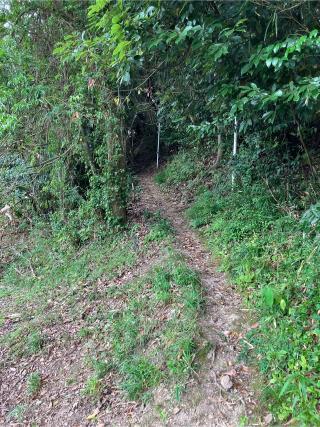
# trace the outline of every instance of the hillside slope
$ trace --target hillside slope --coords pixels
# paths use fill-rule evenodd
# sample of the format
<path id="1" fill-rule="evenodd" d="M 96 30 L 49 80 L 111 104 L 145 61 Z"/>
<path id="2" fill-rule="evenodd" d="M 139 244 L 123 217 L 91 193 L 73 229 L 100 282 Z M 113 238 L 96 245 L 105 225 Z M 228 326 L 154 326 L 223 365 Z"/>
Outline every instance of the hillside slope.
<path id="1" fill-rule="evenodd" d="M 133 210 L 131 231 L 113 240 L 93 243 L 77 252 L 55 252 L 53 242 L 47 242 L 38 236 L 33 248 L 22 249 L 15 261 L 5 267 L 1 285 L 2 300 L 1 353 L 1 423 L 9 426 L 17 423 L 37 425 L 145 425 L 236 426 L 251 413 L 256 403 L 249 386 L 252 381 L 252 371 L 237 360 L 240 351 L 239 342 L 246 326 L 240 299 L 223 275 L 218 272 L 209 254 L 184 219 L 184 207 L 173 193 L 165 193 L 154 183 L 152 173 L 141 175 L 141 192 Z"/>

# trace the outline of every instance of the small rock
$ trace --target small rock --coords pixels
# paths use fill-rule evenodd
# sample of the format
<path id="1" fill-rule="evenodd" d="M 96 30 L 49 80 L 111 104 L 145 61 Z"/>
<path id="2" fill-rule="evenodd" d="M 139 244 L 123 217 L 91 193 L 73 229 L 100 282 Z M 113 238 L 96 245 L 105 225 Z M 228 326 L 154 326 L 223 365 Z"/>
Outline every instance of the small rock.
<path id="1" fill-rule="evenodd" d="M 232 388 L 233 384 L 229 376 L 230 375 L 223 375 L 220 380 L 221 386 L 226 390 L 230 390 Z"/>
<path id="2" fill-rule="evenodd" d="M 264 417 L 264 421 L 265 425 L 267 425 L 271 424 L 271 423 L 273 419 L 273 415 L 270 413 L 268 414 Z"/>
<path id="3" fill-rule="evenodd" d="M 175 415 L 179 413 L 181 409 L 182 408 L 176 407 L 173 409 L 173 414 Z"/>
<path id="4" fill-rule="evenodd" d="M 259 323 L 257 322 L 253 324 L 252 324 L 250 328 L 251 329 L 255 329 L 259 327 Z"/>

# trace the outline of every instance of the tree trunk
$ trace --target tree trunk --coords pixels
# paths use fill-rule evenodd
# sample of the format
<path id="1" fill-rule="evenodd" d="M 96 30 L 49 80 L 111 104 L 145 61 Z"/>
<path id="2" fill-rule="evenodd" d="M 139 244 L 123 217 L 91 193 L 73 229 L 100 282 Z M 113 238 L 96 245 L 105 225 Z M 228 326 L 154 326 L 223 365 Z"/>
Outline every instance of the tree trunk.
<path id="1" fill-rule="evenodd" d="M 107 146 L 108 166 L 108 180 L 107 185 L 110 212 L 115 220 L 120 223 L 124 223 L 126 220 L 126 202 L 127 194 L 126 163 L 126 142 L 124 136 L 122 121 L 115 117 L 109 119 L 107 134 L 108 142 Z"/>

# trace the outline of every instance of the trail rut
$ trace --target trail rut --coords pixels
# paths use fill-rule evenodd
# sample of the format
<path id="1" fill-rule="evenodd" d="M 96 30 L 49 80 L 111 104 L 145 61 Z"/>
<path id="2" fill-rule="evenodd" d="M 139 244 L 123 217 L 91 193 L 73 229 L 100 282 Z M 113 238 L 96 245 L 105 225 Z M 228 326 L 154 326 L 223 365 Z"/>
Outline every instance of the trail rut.
<path id="1" fill-rule="evenodd" d="M 147 173 L 141 176 L 141 205 L 150 211 L 159 211 L 163 217 L 169 220 L 174 229 L 175 237 L 175 249 L 184 255 L 189 265 L 199 273 L 203 285 L 205 301 L 204 314 L 200 320 L 203 337 L 213 348 L 206 357 L 204 365 L 191 382 L 186 396 L 177 413 L 169 419 L 168 426 L 217 426 L 224 427 L 238 426 L 241 418 L 250 414 L 255 404 L 253 393 L 250 389 L 253 373 L 249 368 L 238 362 L 239 350 L 239 339 L 246 325 L 240 297 L 235 290 L 227 281 L 223 273 L 219 272 L 210 254 L 204 247 L 196 233 L 190 229 L 184 214 L 186 207 L 180 200 L 177 194 L 164 191 L 155 184 L 151 173 Z"/>

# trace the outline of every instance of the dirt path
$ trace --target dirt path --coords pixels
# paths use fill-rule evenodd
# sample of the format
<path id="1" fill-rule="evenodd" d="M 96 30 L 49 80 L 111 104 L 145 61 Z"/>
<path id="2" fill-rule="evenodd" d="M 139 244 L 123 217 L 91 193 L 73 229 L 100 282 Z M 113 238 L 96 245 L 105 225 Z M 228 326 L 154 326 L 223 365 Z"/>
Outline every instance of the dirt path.
<path id="1" fill-rule="evenodd" d="M 241 308 L 241 301 L 232 286 L 228 284 L 224 275 L 218 271 L 209 253 L 205 249 L 195 232 L 190 229 L 184 215 L 186 207 L 179 200 L 179 196 L 173 193 L 165 192 L 155 184 L 151 173 L 147 173 L 141 176 L 141 204 L 150 211 L 160 211 L 162 216 L 169 220 L 175 231 L 175 249 L 183 254 L 191 267 L 199 272 L 204 287 L 205 299 L 205 308 L 201 323 L 204 339 L 212 345 L 212 349 L 207 356 L 204 364 L 196 378 L 192 380 L 187 395 L 175 416 L 170 418 L 168 425 L 173 426 L 214 426 L 225 427 L 238 426 L 242 418 L 250 414 L 255 404 L 249 385 L 252 381 L 253 373 L 245 366 L 238 362 L 239 348 L 239 340 L 245 324 L 244 312 Z"/>
<path id="2" fill-rule="evenodd" d="M 5 313 L 13 316 L 5 317 L 5 322 L 0 329 L 0 337 L 12 329 L 21 327 L 23 334 L 17 335 L 23 345 L 24 335 L 36 328 L 46 340 L 43 350 L 31 354 L 22 353 L 21 357 L 12 358 L 4 345 L 0 349 L 0 426 L 54 426 L 87 427 L 91 426 L 138 427 L 176 426 L 183 427 L 206 427 L 213 426 L 226 427 L 239 426 L 243 416 L 249 415 L 254 406 L 253 395 L 250 387 L 253 375 L 248 368 L 237 361 L 239 350 L 239 340 L 245 324 L 241 302 L 234 289 L 227 283 L 223 274 L 218 272 L 210 256 L 195 233 L 189 227 L 184 217 L 185 206 L 179 201 L 180 197 L 172 192 L 165 192 L 154 183 L 152 171 L 141 176 L 141 197 L 134 205 L 130 220 L 135 224 L 140 224 L 136 245 L 142 247 L 134 265 L 124 265 L 112 279 L 101 276 L 90 284 L 80 279 L 67 288 L 63 285 L 52 290 L 48 300 L 44 297 L 44 308 L 35 303 L 20 309 L 27 314 L 34 313 L 29 323 L 23 316 L 14 317 L 17 312 L 6 309 Z M 147 273 L 166 259 L 166 247 L 151 246 L 145 252 L 143 242 L 149 230 L 141 214 L 144 210 L 161 212 L 162 216 L 170 221 L 175 233 L 174 243 L 176 251 L 184 255 L 191 268 L 199 272 L 204 289 L 205 309 L 200 321 L 203 336 L 198 340 L 205 344 L 202 352 L 200 369 L 192 375 L 181 401 L 177 402 L 163 383 L 154 392 L 154 398 L 147 405 L 126 400 L 118 385 L 118 377 L 112 372 L 104 381 L 103 394 L 92 398 L 83 393 L 87 381 L 93 374 L 87 360 L 105 352 L 108 344 L 108 337 L 105 333 L 105 318 L 103 314 L 122 306 L 121 298 L 110 298 L 106 292 L 106 286 L 116 285 L 120 287 Z M 27 391 L 27 380 L 32 372 L 40 372 L 42 381 L 41 387 L 35 396 L 30 396 Z M 81 339 L 79 332 L 93 326 L 99 340 L 90 335 Z M 97 418 L 87 419 L 97 410 Z M 2 305 L 9 304 L 8 299 L 3 299 Z M 42 309 L 46 309 L 46 316 L 42 316 Z M 105 336 L 106 341 L 99 339 Z"/>

